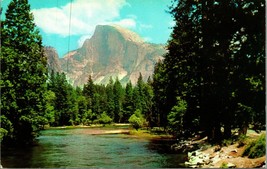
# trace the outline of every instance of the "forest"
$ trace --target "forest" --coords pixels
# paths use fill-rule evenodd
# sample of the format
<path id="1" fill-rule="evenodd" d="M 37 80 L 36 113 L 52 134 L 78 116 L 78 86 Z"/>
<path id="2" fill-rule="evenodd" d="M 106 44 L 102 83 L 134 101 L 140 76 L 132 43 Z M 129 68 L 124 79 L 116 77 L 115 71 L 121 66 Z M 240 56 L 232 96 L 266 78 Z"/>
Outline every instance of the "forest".
<path id="1" fill-rule="evenodd" d="M 95 84 L 89 75 L 87 84 L 80 87 L 74 87 L 69 84 L 65 74 L 47 70 L 47 64 L 42 43 L 42 39 L 36 26 L 27 0 L 12 0 L 8 7 L 5 20 L 1 21 L 1 77 L 0 81 L 1 89 L 1 126 L 0 131 L 2 144 L 29 145 L 35 140 L 45 125 L 54 126 L 103 124 L 118 123 L 131 123 L 135 129 L 143 127 L 161 127 L 177 137 L 189 137 L 199 132 L 208 137 L 210 141 L 219 141 L 225 138 L 230 138 L 233 134 L 233 129 L 238 129 L 240 134 L 246 134 L 247 129 L 251 127 L 257 130 L 265 128 L 265 105 L 266 101 L 265 66 L 265 0 L 254 1 L 244 0 L 175 0 L 169 10 L 175 22 L 172 33 L 166 46 L 167 50 L 163 60 L 159 60 L 155 67 L 153 75 L 148 79 L 143 79 L 140 72 L 137 84 L 133 86 L 130 81 L 124 87 L 116 77 L 111 77 L 107 85 Z"/>

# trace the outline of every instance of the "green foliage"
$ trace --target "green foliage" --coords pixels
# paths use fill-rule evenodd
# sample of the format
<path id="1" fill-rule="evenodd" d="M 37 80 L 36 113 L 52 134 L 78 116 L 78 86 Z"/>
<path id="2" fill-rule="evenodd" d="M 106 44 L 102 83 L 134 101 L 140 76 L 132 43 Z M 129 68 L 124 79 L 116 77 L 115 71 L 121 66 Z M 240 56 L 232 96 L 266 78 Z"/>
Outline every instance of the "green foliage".
<path id="1" fill-rule="evenodd" d="M 220 167 L 221 168 L 228 168 L 228 166 L 226 162 L 223 162 Z"/>
<path id="2" fill-rule="evenodd" d="M 166 85 L 167 87 L 166 83 L 165 68 L 163 63 L 160 59 L 157 64 L 155 66 L 153 76 L 153 80 L 152 84 L 154 96 L 153 99 L 153 110 L 152 114 L 153 120 L 153 125 L 166 127 L 167 125 L 167 111 L 168 105 L 167 107 Z"/>
<path id="3" fill-rule="evenodd" d="M 256 140 L 254 140 L 249 143 L 246 147 L 242 155 L 243 156 L 248 156 L 250 158 L 256 158 L 264 156 L 266 153 L 266 136 L 267 135 L 263 134 Z"/>
<path id="4" fill-rule="evenodd" d="M 111 124 L 112 123 L 112 119 L 105 113 L 107 112 L 103 112 L 98 119 L 99 123 L 102 124 L 106 125 L 107 124 Z"/>
<path id="5" fill-rule="evenodd" d="M 252 2 L 247 0 L 241 1 L 209 1 L 200 1 L 175 0 L 170 10 L 175 22 L 172 33 L 167 46 L 167 52 L 162 63 L 160 62 L 156 65 L 153 77 L 154 96 L 154 111 L 153 116 L 157 116 L 154 121 L 164 126 L 168 125 L 167 114 L 174 115 L 173 110 L 176 105 L 176 97 L 180 97 L 187 102 L 187 110 L 184 115 L 182 128 L 190 134 L 194 133 L 196 129 L 204 129 L 208 136 L 209 140 L 218 141 L 224 138 L 231 138 L 231 129 L 234 127 L 245 128 L 251 123 L 260 124 L 264 124 L 264 98 L 265 96 L 264 63 L 265 54 L 264 31 L 265 23 L 259 20 L 264 18 L 264 14 L 265 4 L 263 0 L 251 3 Z M 223 125 L 224 133 L 220 130 Z M 175 129 L 176 125 L 180 124 L 171 125 Z M 257 25 L 257 28 L 251 25 Z"/>
<path id="6" fill-rule="evenodd" d="M 75 121 L 75 116 L 73 115 L 77 113 L 77 109 L 75 110 L 77 103 L 76 97 L 75 95 L 75 91 L 72 87 L 68 82 L 64 73 L 56 73 L 52 72 L 49 79 L 48 86 L 48 90 L 50 90 L 55 94 L 54 103 L 54 123 L 52 123 L 53 126 L 57 126 L 70 125 Z"/>
<path id="7" fill-rule="evenodd" d="M 239 136 L 237 141 L 238 143 L 238 147 L 240 147 L 244 146 L 247 142 L 248 137 L 245 135 L 243 134 Z"/>
<path id="8" fill-rule="evenodd" d="M 1 125 L 7 132 L 3 139 L 4 144 L 31 144 L 34 140 L 43 126 L 47 121 L 44 117 L 45 113 L 45 104 L 44 93 L 46 85 L 47 76 L 46 59 L 43 52 L 42 39 L 34 23 L 33 15 L 30 11 L 30 6 L 26 0 L 12 0 L 10 3 L 6 12 L 6 19 L 1 26 L 1 52 L 0 56 L 1 64 L 1 78 L 0 82 L 1 88 L 1 113 L 7 120 L 9 125 L 4 124 L 4 121 L 1 121 Z M 9 128 L 4 127 L 13 126 Z"/>
<path id="9" fill-rule="evenodd" d="M 95 119 L 93 116 L 92 110 L 90 109 L 86 111 L 82 114 L 82 118 L 81 123 L 84 125 L 90 125 L 92 123 L 91 119 Z"/>
<path id="10" fill-rule="evenodd" d="M 228 139 L 223 139 L 221 145 L 224 146 L 228 146 L 233 144 L 234 142 L 235 141 L 231 138 L 226 138 Z"/>
<path id="11" fill-rule="evenodd" d="M 0 128 L 0 141 L 2 141 L 3 137 L 7 135 L 8 133 L 8 131 L 6 129 L 2 128 Z"/>
<path id="12" fill-rule="evenodd" d="M 170 127 L 172 132 L 176 134 L 174 135 L 178 135 L 182 134 L 183 130 L 184 116 L 186 112 L 187 108 L 187 104 L 185 100 L 182 100 L 179 96 L 177 99 L 177 105 L 176 105 L 172 108 L 170 113 L 169 114 L 167 118 L 168 118 L 168 122 L 169 126 Z"/>
<path id="13" fill-rule="evenodd" d="M 119 77 L 117 77 L 113 87 L 113 91 L 114 97 L 113 99 L 114 103 L 114 121 L 116 122 L 120 122 L 122 118 L 122 104 L 124 97 L 123 99 L 124 93 L 124 91 L 120 82 L 118 78 Z"/>
<path id="14" fill-rule="evenodd" d="M 54 92 L 49 90 L 47 90 L 47 92 L 46 90 L 44 94 L 44 98 L 46 101 L 45 110 L 45 114 L 44 116 L 48 121 L 50 125 L 54 123 L 55 121 L 55 113 L 54 106 L 56 97 Z"/>
<path id="15" fill-rule="evenodd" d="M 134 105 L 133 94 L 133 89 L 131 81 L 130 81 L 126 84 L 125 91 L 125 95 L 123 101 L 123 113 L 122 120 L 123 122 L 127 122 L 129 118 L 132 114 Z"/>
<path id="16" fill-rule="evenodd" d="M 137 130 L 143 126 L 145 122 L 145 118 L 144 120 L 142 113 L 141 115 L 141 110 L 137 109 L 134 113 L 135 114 L 131 115 L 128 121 L 131 123 L 133 127 Z"/>

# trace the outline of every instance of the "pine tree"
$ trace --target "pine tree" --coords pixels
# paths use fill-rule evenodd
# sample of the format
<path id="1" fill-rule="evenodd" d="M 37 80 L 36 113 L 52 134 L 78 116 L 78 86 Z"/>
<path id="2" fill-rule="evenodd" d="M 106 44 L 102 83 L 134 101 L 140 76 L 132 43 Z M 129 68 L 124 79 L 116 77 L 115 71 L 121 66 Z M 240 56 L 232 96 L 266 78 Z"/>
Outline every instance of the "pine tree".
<path id="1" fill-rule="evenodd" d="M 113 119 L 114 119 L 115 104 L 114 103 L 114 89 L 113 91 L 114 82 L 112 78 L 113 77 L 110 77 L 109 82 L 106 86 L 107 102 L 107 115 Z"/>
<path id="2" fill-rule="evenodd" d="M 69 125 L 75 122 L 76 118 L 78 115 L 78 108 L 77 97 L 75 91 L 71 85 L 68 82 L 64 73 L 59 73 L 53 74 L 53 72 L 51 73 L 48 85 L 48 90 L 50 90 L 55 93 L 55 101 L 54 105 L 55 113 L 55 120 L 53 124 L 52 125 L 54 126 L 58 126 Z"/>
<path id="3" fill-rule="evenodd" d="M 114 100 L 114 121 L 116 122 L 120 122 L 122 118 L 123 112 L 122 101 L 124 98 L 124 92 L 121 84 L 118 78 L 119 77 L 117 77 L 114 84 L 113 88 Z"/>
<path id="4" fill-rule="evenodd" d="M 201 23 L 200 25 L 201 14 L 199 10 L 200 6 L 198 2 L 182 0 L 180 1 L 174 1 L 178 4 L 172 7 L 170 12 L 173 16 L 176 23 L 167 46 L 169 52 L 164 57 L 164 62 L 160 68 L 159 73 L 155 74 L 155 78 L 156 83 L 160 83 L 161 88 L 157 89 L 155 98 L 159 101 L 164 99 L 164 109 L 160 108 L 156 111 L 163 111 L 161 116 L 163 121 L 162 121 L 165 127 L 168 114 L 176 104 L 177 100 L 175 99 L 178 97 L 187 102 L 188 107 L 185 113 L 184 122 L 184 130 L 190 130 L 196 126 L 195 122 L 198 118 L 199 114 L 198 106 L 199 107 L 200 86 L 201 82 L 200 73 L 200 60 L 201 52 L 200 54 L 201 44 Z M 164 96 L 157 96 L 161 94 Z M 164 82 L 161 82 L 163 78 Z"/>
<path id="5" fill-rule="evenodd" d="M 125 91 L 125 96 L 123 102 L 123 117 L 122 121 L 125 122 L 127 122 L 129 118 L 133 113 L 135 111 L 134 108 L 133 91 L 133 87 L 131 81 L 130 81 L 126 84 Z"/>
<path id="6" fill-rule="evenodd" d="M 46 57 L 44 56 L 42 44 L 42 39 L 34 23 L 33 15 L 30 11 L 30 6 L 27 0 L 12 0 L 10 3 L 6 12 L 6 20 L 5 20 L 1 30 L 2 34 L 1 41 L 2 39 L 1 54 L 1 116 L 8 120 L 7 124 L 1 123 L 1 127 L 5 128 L 8 124 L 8 133 L 4 139 L 4 143 L 27 144 L 31 144 L 37 136 L 38 132 L 43 124 L 45 109 L 45 102 L 43 94 L 45 93 L 45 83 L 47 78 Z"/>
<path id="7" fill-rule="evenodd" d="M 87 107 L 88 109 L 92 109 L 93 103 L 92 104 L 95 91 L 94 86 L 94 84 L 91 76 L 90 74 L 87 82 L 84 86 L 83 89 L 83 95 L 87 98 L 88 102 Z"/>
<path id="8" fill-rule="evenodd" d="M 263 0 L 257 2 L 228 0 L 215 1 L 205 0 L 199 2 L 191 0 L 190 1 L 180 0 L 171 8 L 171 12 L 176 22 L 170 39 L 168 43 L 168 53 L 165 55 L 163 76 L 159 79 L 155 79 L 154 82 L 159 83 L 161 78 L 165 77 L 166 85 L 165 90 L 166 94 L 160 94 L 160 90 L 164 89 L 164 87 L 155 90 L 156 96 L 165 97 L 166 108 L 165 112 L 169 112 L 175 105 L 175 98 L 179 97 L 187 102 L 187 109 L 184 115 L 184 124 L 183 128 L 191 131 L 198 126 L 205 130 L 210 140 L 218 141 L 223 137 L 230 137 L 232 127 L 244 128 L 244 132 L 249 124 L 257 122 L 262 124 L 264 111 L 264 93 L 265 89 L 264 74 L 265 43 L 264 42 L 264 13 L 265 5 Z M 258 116 L 260 120 L 256 120 L 254 116 Z M 220 131 L 223 126 L 224 132 Z"/>
<path id="9" fill-rule="evenodd" d="M 167 109 L 166 102 L 167 104 L 166 97 L 166 84 L 167 78 L 166 80 L 164 65 L 162 61 L 160 59 L 156 64 L 154 70 L 153 77 L 153 81 L 152 85 L 154 94 L 153 101 L 153 111 L 152 118 L 153 116 L 152 122 L 153 120 L 153 126 L 161 126 L 166 127 L 167 125 L 167 114 L 168 116 L 166 109 Z"/>

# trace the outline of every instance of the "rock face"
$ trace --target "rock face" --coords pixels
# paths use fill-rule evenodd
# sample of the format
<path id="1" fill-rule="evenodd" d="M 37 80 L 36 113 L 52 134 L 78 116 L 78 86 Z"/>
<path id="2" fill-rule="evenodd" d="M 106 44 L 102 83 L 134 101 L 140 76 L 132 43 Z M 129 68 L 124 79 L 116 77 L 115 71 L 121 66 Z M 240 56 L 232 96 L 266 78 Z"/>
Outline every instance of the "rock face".
<path id="1" fill-rule="evenodd" d="M 109 25 L 101 25 L 97 26 L 93 35 L 91 38 L 86 40 L 81 48 L 70 52 L 61 59 L 60 62 L 62 71 L 65 72 L 71 83 L 75 86 L 81 86 L 87 82 L 89 75 L 91 75 L 95 83 L 107 84 L 111 75 L 113 78 L 118 77 L 120 81 L 124 84 L 130 80 L 134 84 L 136 83 L 141 71 L 144 81 L 153 73 L 155 63 L 159 60 L 166 51 L 163 46 L 144 42 L 137 34 L 119 26 Z"/>
<path id="2" fill-rule="evenodd" d="M 60 72 L 62 71 L 61 68 L 58 54 L 56 50 L 52 47 L 44 47 L 44 52 L 47 58 L 47 64 L 49 73 L 50 72 L 53 70 L 55 72 Z"/>

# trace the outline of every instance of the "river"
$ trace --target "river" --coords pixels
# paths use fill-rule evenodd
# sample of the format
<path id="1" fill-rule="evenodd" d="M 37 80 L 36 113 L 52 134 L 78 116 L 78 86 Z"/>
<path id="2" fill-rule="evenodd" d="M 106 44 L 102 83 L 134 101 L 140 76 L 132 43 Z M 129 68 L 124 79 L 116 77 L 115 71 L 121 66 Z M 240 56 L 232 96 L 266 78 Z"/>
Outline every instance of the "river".
<path id="1" fill-rule="evenodd" d="M 99 135 L 90 134 L 92 130 L 96 130 L 98 129 L 84 128 L 79 128 L 75 129 L 51 129 L 42 131 L 42 135 L 38 139 L 38 145 L 28 148 L 6 148 L 2 147 L 1 154 L 1 162 L 4 167 L 11 168 L 64 168 L 68 167 L 85 168 L 163 168 L 174 168 L 183 167 L 184 155 L 175 153 L 170 150 L 170 146 L 173 142 L 173 140 L 161 140 L 141 138 L 137 138 L 124 134 L 111 134 Z"/>

